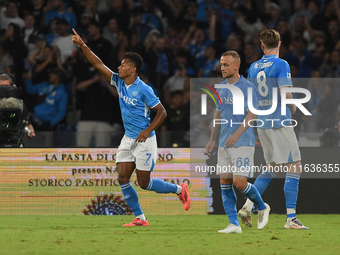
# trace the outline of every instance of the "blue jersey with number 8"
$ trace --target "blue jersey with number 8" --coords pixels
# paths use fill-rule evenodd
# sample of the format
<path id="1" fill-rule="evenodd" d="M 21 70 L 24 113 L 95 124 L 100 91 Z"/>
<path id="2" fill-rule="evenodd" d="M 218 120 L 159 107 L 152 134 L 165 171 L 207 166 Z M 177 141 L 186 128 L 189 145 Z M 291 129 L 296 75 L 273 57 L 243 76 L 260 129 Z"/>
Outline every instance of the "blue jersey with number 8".
<path id="1" fill-rule="evenodd" d="M 263 123 L 258 122 L 258 128 L 263 129 L 270 129 L 281 128 L 279 127 L 290 125 L 292 121 L 284 121 L 285 120 L 291 120 L 291 113 L 287 105 L 286 108 L 286 115 L 281 115 L 281 104 L 280 87 L 285 86 L 292 86 L 291 74 L 289 64 L 284 60 L 279 58 L 275 55 L 265 55 L 259 60 L 255 62 L 250 66 L 248 74 L 248 79 L 257 87 L 258 97 L 258 110 L 266 110 L 271 108 L 273 103 L 273 88 L 277 88 L 277 105 L 275 110 L 272 114 L 266 115 L 257 114 L 257 119 L 262 120 Z M 284 122 L 282 125 L 282 121 Z"/>

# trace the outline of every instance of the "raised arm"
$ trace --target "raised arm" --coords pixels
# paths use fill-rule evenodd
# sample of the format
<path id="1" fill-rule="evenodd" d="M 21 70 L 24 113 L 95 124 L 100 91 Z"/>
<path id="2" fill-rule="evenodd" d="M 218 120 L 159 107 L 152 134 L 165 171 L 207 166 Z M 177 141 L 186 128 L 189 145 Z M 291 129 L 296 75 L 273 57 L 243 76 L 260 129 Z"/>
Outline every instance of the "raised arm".
<path id="1" fill-rule="evenodd" d="M 104 64 L 99 57 L 94 54 L 91 50 L 84 42 L 74 29 L 72 29 L 72 30 L 74 34 L 71 38 L 72 42 L 81 48 L 87 58 L 92 65 L 104 76 L 106 80 L 111 81 L 111 77 L 113 72 L 105 65 Z"/>

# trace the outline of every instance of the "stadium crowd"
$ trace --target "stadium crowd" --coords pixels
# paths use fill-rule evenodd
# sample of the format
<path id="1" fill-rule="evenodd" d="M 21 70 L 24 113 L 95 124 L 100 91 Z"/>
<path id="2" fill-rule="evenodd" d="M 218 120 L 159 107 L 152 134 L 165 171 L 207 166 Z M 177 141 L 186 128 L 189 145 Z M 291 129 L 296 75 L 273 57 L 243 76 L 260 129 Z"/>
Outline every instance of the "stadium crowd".
<path id="1" fill-rule="evenodd" d="M 259 1 L 245 0 L 31 0 L 24 1 L 14 0 L 0 0 L 0 73 L 7 72 L 15 76 L 17 86 L 22 88 L 24 102 L 32 113 L 33 125 L 37 131 L 56 130 L 70 130 L 78 132 L 75 146 L 111 146 L 107 134 L 122 132 L 122 121 L 118 111 L 113 111 L 113 107 L 118 107 L 117 92 L 97 72 L 86 59 L 80 49 L 71 42 L 72 28 L 76 30 L 93 52 L 112 70 L 116 71 L 126 51 L 138 52 L 144 58 L 144 65 L 139 77 L 151 86 L 167 108 L 168 118 L 158 131 L 164 134 L 171 130 L 172 136 L 160 135 L 160 146 L 188 146 L 189 115 L 190 87 L 190 78 L 220 77 L 219 57 L 225 50 L 236 50 L 241 57 L 240 74 L 247 77 L 249 65 L 259 59 L 263 54 L 260 47 L 259 32 L 266 28 L 275 28 L 281 35 L 282 44 L 279 56 L 291 65 L 292 78 L 314 78 L 298 82 L 295 86 L 307 88 L 312 96 L 307 106 L 314 116 L 308 117 L 298 113 L 295 117 L 299 123 L 297 130 L 322 132 L 326 129 L 334 126 L 340 118 L 340 84 L 337 79 L 325 79 L 321 82 L 319 78 L 340 78 L 340 0 L 263 0 Z M 96 136 L 96 144 L 91 144 L 92 136 Z"/>

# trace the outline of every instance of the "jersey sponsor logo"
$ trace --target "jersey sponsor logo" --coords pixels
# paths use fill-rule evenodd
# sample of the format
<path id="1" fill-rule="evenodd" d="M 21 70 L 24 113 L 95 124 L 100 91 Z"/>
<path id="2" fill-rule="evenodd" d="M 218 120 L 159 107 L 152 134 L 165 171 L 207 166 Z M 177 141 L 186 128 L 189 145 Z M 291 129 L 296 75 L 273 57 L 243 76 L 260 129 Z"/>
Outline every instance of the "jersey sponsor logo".
<path id="1" fill-rule="evenodd" d="M 263 100 L 259 100 L 258 102 L 258 106 L 268 106 L 273 104 L 271 99 L 265 99 Z"/>
<path id="2" fill-rule="evenodd" d="M 137 105 L 137 99 L 133 99 L 122 94 L 122 92 L 119 92 L 119 96 L 124 102 L 128 104 Z"/>
<path id="3" fill-rule="evenodd" d="M 224 104 L 233 104 L 233 97 L 222 97 L 222 102 L 223 100 Z"/>

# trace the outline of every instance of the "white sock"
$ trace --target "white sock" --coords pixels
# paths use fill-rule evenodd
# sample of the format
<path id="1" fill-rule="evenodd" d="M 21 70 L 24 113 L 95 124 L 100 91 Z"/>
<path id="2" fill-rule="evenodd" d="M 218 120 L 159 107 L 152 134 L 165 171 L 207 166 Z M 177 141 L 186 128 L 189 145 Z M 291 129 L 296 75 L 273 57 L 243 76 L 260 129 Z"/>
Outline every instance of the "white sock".
<path id="1" fill-rule="evenodd" d="M 183 190 L 182 186 L 178 185 L 177 184 L 177 189 L 176 194 L 179 195 L 182 191 Z"/>
<path id="2" fill-rule="evenodd" d="M 144 214 L 142 214 L 135 217 L 143 221 L 146 221 L 146 218 Z"/>
<path id="3" fill-rule="evenodd" d="M 247 211 L 250 212 L 251 212 L 254 204 L 250 199 L 247 199 L 243 207 L 244 209 L 245 207 Z"/>
<path id="4" fill-rule="evenodd" d="M 287 208 L 287 215 L 292 214 L 296 215 L 296 210 L 291 208 Z M 288 222 L 289 221 L 297 217 L 295 216 L 293 217 L 287 217 Z"/>

